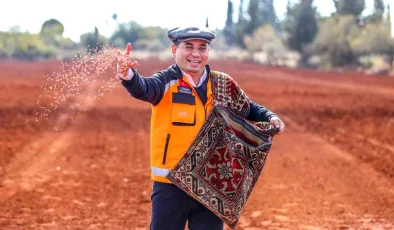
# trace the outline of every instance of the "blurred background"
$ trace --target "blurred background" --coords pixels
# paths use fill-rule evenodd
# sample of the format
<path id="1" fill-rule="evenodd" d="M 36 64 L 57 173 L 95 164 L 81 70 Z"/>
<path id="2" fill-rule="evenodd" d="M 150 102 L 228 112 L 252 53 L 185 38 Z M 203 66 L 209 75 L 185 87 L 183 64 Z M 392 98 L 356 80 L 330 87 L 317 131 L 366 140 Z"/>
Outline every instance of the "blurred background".
<path id="1" fill-rule="evenodd" d="M 168 29 L 180 26 L 206 26 L 218 32 L 211 57 L 215 59 L 231 58 L 269 65 L 280 66 L 343 70 L 349 69 L 363 71 L 367 73 L 392 74 L 392 69 L 394 46 L 390 5 L 394 1 L 384 0 L 255 0 L 224 0 L 212 1 L 204 0 L 197 2 L 175 0 L 169 1 L 130 1 L 126 2 L 115 0 L 105 4 L 92 1 L 77 1 L 71 0 L 66 3 L 41 0 L 35 2 L 16 0 L 4 4 L 0 17 L 0 59 L 44 60 L 54 58 L 65 60 L 73 58 L 76 52 L 106 44 L 122 48 L 129 42 L 133 43 L 134 54 L 140 58 L 153 57 L 164 59 L 170 58 L 170 42 L 167 36 Z"/>

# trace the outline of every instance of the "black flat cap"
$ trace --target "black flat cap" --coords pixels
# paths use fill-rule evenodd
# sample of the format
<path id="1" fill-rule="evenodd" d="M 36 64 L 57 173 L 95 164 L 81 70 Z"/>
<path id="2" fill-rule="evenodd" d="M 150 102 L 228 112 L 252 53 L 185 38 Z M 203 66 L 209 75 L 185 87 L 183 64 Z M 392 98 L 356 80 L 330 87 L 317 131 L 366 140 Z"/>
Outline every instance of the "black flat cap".
<path id="1" fill-rule="evenodd" d="M 168 31 L 168 36 L 173 43 L 177 43 L 190 40 L 203 40 L 208 42 L 209 44 L 216 37 L 216 33 L 213 31 L 207 28 L 190 27 L 186 28 L 177 27 Z"/>

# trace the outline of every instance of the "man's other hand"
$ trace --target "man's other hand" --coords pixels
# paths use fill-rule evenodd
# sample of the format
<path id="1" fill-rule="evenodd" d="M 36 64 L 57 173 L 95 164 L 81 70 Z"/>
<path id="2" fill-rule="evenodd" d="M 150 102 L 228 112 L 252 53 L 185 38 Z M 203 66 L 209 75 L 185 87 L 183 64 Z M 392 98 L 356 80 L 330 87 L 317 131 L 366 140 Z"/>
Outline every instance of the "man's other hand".
<path id="1" fill-rule="evenodd" d="M 279 129 L 279 133 L 282 133 L 285 129 L 285 125 L 283 121 L 278 117 L 274 116 L 276 117 L 271 118 L 270 121 L 270 125 L 271 123 L 274 127 L 275 128 Z"/>

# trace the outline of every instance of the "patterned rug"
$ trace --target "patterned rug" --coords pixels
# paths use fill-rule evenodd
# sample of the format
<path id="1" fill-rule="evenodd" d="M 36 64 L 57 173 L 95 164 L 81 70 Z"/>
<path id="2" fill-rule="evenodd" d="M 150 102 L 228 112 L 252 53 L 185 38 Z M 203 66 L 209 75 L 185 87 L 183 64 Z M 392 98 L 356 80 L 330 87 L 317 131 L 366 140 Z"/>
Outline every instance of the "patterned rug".
<path id="1" fill-rule="evenodd" d="M 167 178 L 184 191 L 209 209 L 218 216 L 231 228 L 235 228 L 241 214 L 243 208 L 249 196 L 261 173 L 272 143 L 272 138 L 278 132 L 267 122 L 260 122 L 256 123 L 248 121 L 236 114 L 226 106 L 216 105 L 213 109 L 196 138 L 182 158 L 178 163 L 170 172 Z M 239 107 L 240 111 L 244 109 Z"/>

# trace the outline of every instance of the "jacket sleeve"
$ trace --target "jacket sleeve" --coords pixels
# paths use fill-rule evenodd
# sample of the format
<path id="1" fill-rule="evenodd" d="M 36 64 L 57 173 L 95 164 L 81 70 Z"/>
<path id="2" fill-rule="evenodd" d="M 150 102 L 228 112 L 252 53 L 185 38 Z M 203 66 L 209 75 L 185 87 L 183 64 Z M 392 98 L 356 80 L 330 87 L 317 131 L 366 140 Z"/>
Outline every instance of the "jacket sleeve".
<path id="1" fill-rule="evenodd" d="M 151 103 L 153 105 L 157 105 L 163 97 L 165 86 L 165 80 L 163 74 L 159 72 L 149 77 L 143 77 L 138 74 L 133 68 L 132 70 L 134 73 L 133 77 L 129 80 L 125 80 L 121 79 L 121 83 L 126 89 L 132 97 Z"/>
<path id="2" fill-rule="evenodd" d="M 259 122 L 260 121 L 265 122 L 269 122 L 272 117 L 277 117 L 277 115 L 268 109 L 263 106 L 258 104 L 254 102 L 249 99 L 250 111 L 248 116 L 247 119 L 248 120 Z"/>

